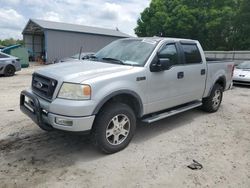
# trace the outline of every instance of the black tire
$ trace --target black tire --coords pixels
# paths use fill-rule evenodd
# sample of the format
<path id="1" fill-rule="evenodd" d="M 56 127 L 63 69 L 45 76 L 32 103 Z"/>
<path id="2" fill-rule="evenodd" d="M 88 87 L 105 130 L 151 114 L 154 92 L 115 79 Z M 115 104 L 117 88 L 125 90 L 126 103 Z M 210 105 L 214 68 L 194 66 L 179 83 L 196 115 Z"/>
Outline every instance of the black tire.
<path id="1" fill-rule="evenodd" d="M 38 124 L 39 127 L 43 130 L 49 132 L 54 131 L 54 128 L 50 125 L 43 123 L 42 124 Z"/>
<path id="2" fill-rule="evenodd" d="M 5 67 L 4 74 L 6 76 L 13 76 L 15 73 L 15 67 L 12 65 L 8 65 Z"/>
<path id="3" fill-rule="evenodd" d="M 134 135 L 136 127 L 136 118 L 134 113 L 132 109 L 128 105 L 121 103 L 110 103 L 105 106 L 100 112 L 97 116 L 94 124 L 93 133 L 94 142 L 97 147 L 103 152 L 109 154 L 117 152 L 125 148 L 129 144 L 131 140 Z"/>
<path id="4" fill-rule="evenodd" d="M 204 111 L 212 113 L 217 111 L 219 109 L 223 96 L 223 87 L 221 85 L 217 84 L 215 84 L 211 92 L 209 97 L 203 98 L 202 103 L 203 103 L 202 108 Z"/>

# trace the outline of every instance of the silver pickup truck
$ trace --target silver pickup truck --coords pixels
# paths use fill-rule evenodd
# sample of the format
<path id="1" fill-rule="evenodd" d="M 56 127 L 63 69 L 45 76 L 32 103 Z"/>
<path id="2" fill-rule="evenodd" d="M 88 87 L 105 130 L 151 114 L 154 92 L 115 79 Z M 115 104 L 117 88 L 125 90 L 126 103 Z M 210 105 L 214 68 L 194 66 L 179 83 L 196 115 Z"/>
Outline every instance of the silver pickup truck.
<path id="1" fill-rule="evenodd" d="M 187 110 L 201 106 L 206 112 L 216 112 L 221 104 L 223 92 L 231 87 L 232 75 L 234 66 L 233 62 L 223 62 L 215 61 L 207 62 L 201 46 L 198 41 L 193 40 L 169 38 L 154 38 L 132 38 L 117 40 L 102 49 L 94 55 L 85 60 L 47 66 L 47 67 L 37 71 L 33 75 L 31 89 L 22 91 L 20 97 L 20 106 L 21 110 L 37 123 L 40 128 L 47 131 L 55 129 L 78 132 L 86 131 L 91 133 L 94 142 L 104 153 L 113 153 L 123 149 L 129 144 L 135 132 L 136 126 L 136 122 L 139 120 L 147 123 L 151 123 Z"/>

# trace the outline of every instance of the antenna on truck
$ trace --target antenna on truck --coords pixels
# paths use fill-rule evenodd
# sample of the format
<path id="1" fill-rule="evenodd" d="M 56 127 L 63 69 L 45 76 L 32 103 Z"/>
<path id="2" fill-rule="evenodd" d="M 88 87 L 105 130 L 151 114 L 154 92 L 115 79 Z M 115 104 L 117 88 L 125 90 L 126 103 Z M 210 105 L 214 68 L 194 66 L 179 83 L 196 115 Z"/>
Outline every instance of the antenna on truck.
<path id="1" fill-rule="evenodd" d="M 81 55 L 83 47 L 81 45 L 79 55 L 78 59 L 81 60 Z"/>

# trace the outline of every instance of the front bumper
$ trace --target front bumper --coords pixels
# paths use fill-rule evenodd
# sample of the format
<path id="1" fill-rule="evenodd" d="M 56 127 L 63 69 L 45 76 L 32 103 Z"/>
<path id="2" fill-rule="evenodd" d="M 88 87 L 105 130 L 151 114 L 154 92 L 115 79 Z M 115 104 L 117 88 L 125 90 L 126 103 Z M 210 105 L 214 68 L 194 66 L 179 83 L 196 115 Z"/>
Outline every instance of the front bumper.
<path id="1" fill-rule="evenodd" d="M 36 95 L 31 92 L 25 90 L 21 92 L 20 97 L 20 108 L 22 112 L 28 116 L 37 124 L 42 128 L 43 127 L 49 126 L 54 128 L 57 129 L 68 131 L 77 132 L 87 131 L 91 130 L 95 117 L 94 115 L 90 116 L 80 116 L 73 117 L 75 116 L 69 116 L 61 115 L 50 112 L 46 109 L 42 108 L 42 106 L 40 102 L 40 100 Z M 62 124 L 57 122 L 57 119 L 63 120 L 71 123 L 69 124 L 71 125 Z M 69 111 L 71 111 L 71 109 L 66 107 L 63 108 L 65 108 Z"/>
<path id="2" fill-rule="evenodd" d="M 250 78 L 244 78 L 234 77 L 233 80 L 233 84 L 246 85 L 250 85 Z"/>

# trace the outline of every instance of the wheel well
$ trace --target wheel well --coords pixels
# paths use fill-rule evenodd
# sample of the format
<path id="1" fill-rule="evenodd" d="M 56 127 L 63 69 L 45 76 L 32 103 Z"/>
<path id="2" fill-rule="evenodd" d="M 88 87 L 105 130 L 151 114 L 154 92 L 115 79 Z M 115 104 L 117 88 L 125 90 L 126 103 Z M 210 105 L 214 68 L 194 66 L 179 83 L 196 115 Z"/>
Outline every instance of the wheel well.
<path id="1" fill-rule="evenodd" d="M 220 77 L 215 83 L 216 84 L 218 84 L 223 87 L 223 90 L 225 90 L 226 84 L 225 78 L 224 77 Z"/>
<path id="2" fill-rule="evenodd" d="M 136 117 L 140 117 L 141 115 L 142 110 L 142 106 L 138 99 L 134 96 L 131 94 L 120 94 L 116 95 L 112 97 L 103 104 L 99 111 L 103 108 L 103 107 L 112 102 L 118 102 L 126 104 L 131 107 L 131 108 L 134 112 L 136 116 Z"/>
<path id="3" fill-rule="evenodd" d="M 15 66 L 11 64 L 7 64 L 4 69 L 5 71 L 7 67 L 13 67 L 15 70 L 16 72 L 16 70 Z"/>

